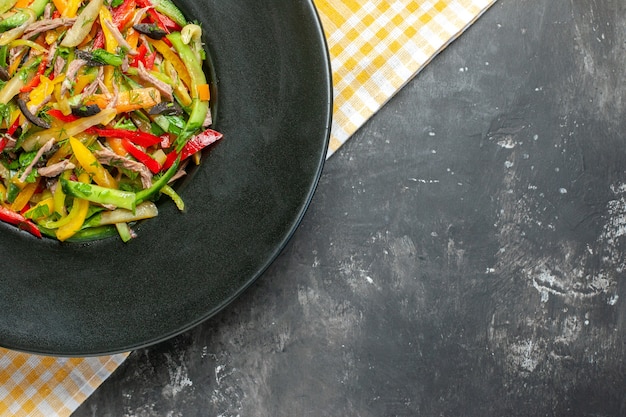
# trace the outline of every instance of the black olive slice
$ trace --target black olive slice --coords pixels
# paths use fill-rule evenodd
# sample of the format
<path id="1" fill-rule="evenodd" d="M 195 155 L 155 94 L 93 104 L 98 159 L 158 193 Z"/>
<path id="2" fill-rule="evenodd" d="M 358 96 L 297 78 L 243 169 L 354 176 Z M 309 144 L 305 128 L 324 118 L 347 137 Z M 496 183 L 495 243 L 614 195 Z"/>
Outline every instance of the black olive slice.
<path id="1" fill-rule="evenodd" d="M 39 127 L 46 129 L 50 128 L 52 126 L 48 122 L 37 116 L 31 113 L 26 103 L 23 99 L 19 98 L 18 97 L 17 102 L 19 108 L 26 118 L 33 124 Z"/>
<path id="2" fill-rule="evenodd" d="M 161 102 L 150 108 L 151 109 L 147 112 L 151 115 L 160 115 L 158 114 L 167 115 L 181 115 L 183 112 L 182 108 L 175 102 Z"/>
<path id="3" fill-rule="evenodd" d="M 76 49 L 74 53 L 76 57 L 85 61 L 86 61 L 86 65 L 91 67 L 102 66 L 106 65 L 106 64 L 99 60 L 91 53 L 87 51 Z"/>
<path id="4" fill-rule="evenodd" d="M 71 107 L 71 111 L 74 116 L 81 117 L 87 117 L 92 116 L 99 113 L 102 110 L 95 104 L 90 104 L 92 105 L 87 105 L 75 106 Z"/>
<path id="5" fill-rule="evenodd" d="M 140 23 L 132 26 L 136 31 L 146 35 L 152 39 L 159 40 L 168 34 L 157 26 L 153 24 Z"/>

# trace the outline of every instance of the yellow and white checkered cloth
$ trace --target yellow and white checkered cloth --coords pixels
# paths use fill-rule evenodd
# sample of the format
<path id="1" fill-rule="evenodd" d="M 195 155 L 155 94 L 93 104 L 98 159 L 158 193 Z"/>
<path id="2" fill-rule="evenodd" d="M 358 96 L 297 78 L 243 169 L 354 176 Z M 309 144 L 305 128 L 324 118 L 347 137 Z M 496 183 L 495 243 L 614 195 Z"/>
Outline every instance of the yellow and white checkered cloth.
<path id="1" fill-rule="evenodd" d="M 7 350 L 0 348 L 0 416 L 5 417 L 39 416 L 44 417 L 69 416 L 125 359 L 128 354 L 88 358 L 57 358 L 25 354 Z"/>
<path id="2" fill-rule="evenodd" d="M 486 10 L 496 0 L 314 0 L 325 30 L 330 52 L 334 86 L 334 116 L 328 157 L 335 151 L 396 92 L 436 55 Z M 125 359 L 127 354 L 87 358 L 54 358 L 26 354 L 0 349 L 0 416 L 40 416 L 44 417 L 69 416 Z"/>
<path id="3" fill-rule="evenodd" d="M 314 0 L 325 30 L 330 53 L 334 87 L 334 107 L 333 121 L 328 157 L 335 151 L 389 99 L 436 55 L 478 18 L 496 0 Z"/>

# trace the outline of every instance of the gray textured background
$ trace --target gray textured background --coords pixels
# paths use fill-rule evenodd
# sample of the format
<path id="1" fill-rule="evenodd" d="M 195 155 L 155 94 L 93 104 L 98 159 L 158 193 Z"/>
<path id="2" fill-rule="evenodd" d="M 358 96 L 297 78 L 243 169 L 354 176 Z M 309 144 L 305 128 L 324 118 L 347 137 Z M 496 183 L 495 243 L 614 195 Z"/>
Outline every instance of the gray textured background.
<path id="1" fill-rule="evenodd" d="M 312 206 L 288 247 L 258 283 L 221 314 L 179 337 L 134 353 L 72 417 L 234 416 L 626 416 L 624 245 L 626 237 L 626 196 L 624 98 L 626 54 L 626 3 L 620 0 L 501 0 L 409 84 L 328 161 Z"/>

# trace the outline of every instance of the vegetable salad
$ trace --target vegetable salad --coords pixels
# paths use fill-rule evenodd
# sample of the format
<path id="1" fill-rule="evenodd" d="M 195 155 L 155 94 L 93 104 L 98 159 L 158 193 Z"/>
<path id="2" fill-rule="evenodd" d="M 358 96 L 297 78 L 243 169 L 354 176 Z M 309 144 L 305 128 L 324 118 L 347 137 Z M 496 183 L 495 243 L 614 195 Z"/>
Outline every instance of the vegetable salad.
<path id="1" fill-rule="evenodd" d="M 117 234 L 126 242 L 135 235 L 131 227 L 136 221 L 157 216 L 158 211 L 154 201 L 162 194 L 167 194 L 182 211 L 185 205 L 170 183 L 185 173 L 185 165 L 191 161 L 199 163 L 201 150 L 221 138 L 222 134 L 210 129 L 209 88 L 202 66 L 205 56 L 201 41 L 201 27 L 187 21 L 171 0 L 0 0 L 0 219 L 40 237 L 44 235 L 63 241 L 95 239 Z"/>

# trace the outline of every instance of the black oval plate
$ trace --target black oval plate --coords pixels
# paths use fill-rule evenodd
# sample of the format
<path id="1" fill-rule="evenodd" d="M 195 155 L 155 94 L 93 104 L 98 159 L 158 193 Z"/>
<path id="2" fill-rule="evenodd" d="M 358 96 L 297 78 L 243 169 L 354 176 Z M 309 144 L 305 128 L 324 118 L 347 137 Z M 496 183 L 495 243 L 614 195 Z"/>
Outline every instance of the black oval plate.
<path id="1" fill-rule="evenodd" d="M 221 310 L 247 287 L 272 263 L 297 227 L 311 199 L 321 173 L 327 149 L 332 111 L 332 87 L 329 61 L 322 29 L 312 1 L 252 0 L 180 0 L 176 2 L 189 19 L 201 22 L 210 64 L 214 125 L 225 137 L 206 153 L 202 164 L 178 187 L 188 209 L 182 215 L 165 196 L 159 203 L 159 217 L 137 225 L 138 237 L 126 244 L 115 238 L 84 244 L 62 244 L 49 239 L 39 240 L 8 225 L 0 225 L 0 251 L 2 262 L 0 277 L 0 346 L 33 353 L 68 356 L 104 355 L 130 350 L 162 341 L 194 326 Z"/>

